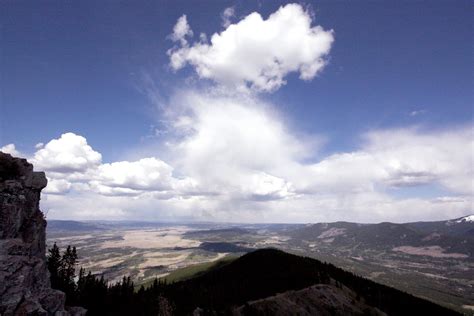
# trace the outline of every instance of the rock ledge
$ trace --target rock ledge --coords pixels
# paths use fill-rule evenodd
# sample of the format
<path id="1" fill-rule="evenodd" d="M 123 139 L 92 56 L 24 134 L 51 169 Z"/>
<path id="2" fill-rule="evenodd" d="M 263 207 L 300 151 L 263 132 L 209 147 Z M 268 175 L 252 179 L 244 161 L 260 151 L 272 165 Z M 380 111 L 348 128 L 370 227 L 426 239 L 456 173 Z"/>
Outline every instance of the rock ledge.
<path id="1" fill-rule="evenodd" d="M 33 172 L 33 166 L 24 159 L 15 158 L 0 151 L 0 315 L 4 316 L 15 315 L 53 315 L 57 316 L 84 315 L 86 310 L 76 307 L 73 312 L 68 312 L 65 308 L 65 294 L 60 291 L 51 289 L 45 254 L 46 249 L 45 238 L 46 221 L 39 208 L 40 192 L 48 184 L 44 172 Z"/>

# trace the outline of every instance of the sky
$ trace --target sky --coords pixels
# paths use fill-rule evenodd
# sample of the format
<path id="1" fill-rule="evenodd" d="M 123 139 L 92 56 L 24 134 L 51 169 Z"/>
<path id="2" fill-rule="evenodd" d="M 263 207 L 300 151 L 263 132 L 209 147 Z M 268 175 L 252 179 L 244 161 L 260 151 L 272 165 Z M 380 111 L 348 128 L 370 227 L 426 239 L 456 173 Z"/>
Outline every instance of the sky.
<path id="1" fill-rule="evenodd" d="M 28 159 L 38 171 L 45 171 L 49 182 L 42 195 L 41 207 L 49 219 L 260 222 L 305 223 L 309 222 L 350 221 L 364 222 L 436 220 L 454 218 L 474 213 L 474 182 L 473 7 L 471 1 L 335 1 L 298 2 L 266 1 L 0 1 L 0 150 Z"/>

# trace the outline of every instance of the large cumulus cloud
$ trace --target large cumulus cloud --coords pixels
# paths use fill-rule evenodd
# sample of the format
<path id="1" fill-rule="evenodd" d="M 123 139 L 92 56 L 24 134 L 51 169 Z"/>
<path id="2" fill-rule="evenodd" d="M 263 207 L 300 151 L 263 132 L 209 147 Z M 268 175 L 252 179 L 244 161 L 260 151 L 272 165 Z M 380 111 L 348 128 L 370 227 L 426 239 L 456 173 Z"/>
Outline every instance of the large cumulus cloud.
<path id="1" fill-rule="evenodd" d="M 187 38 L 193 36 L 185 15 L 179 18 L 171 38 L 180 44 L 168 51 L 171 67 L 176 70 L 183 68 L 186 64 L 192 65 L 200 78 L 210 79 L 222 85 L 243 90 L 249 88 L 260 91 L 272 91 L 285 84 L 285 76 L 292 72 L 298 72 L 301 79 L 309 80 L 315 77 L 324 67 L 327 63 L 326 58 L 330 51 L 334 38 L 333 32 L 325 30 L 320 26 L 312 26 L 313 21 L 311 16 L 300 4 L 289 4 L 282 7 L 265 19 L 257 12 L 251 13 L 235 24 L 231 24 L 228 20 L 231 12 L 227 11 L 226 29 L 220 33 L 216 33 L 212 35 L 209 42 L 204 37 L 190 45 Z"/>

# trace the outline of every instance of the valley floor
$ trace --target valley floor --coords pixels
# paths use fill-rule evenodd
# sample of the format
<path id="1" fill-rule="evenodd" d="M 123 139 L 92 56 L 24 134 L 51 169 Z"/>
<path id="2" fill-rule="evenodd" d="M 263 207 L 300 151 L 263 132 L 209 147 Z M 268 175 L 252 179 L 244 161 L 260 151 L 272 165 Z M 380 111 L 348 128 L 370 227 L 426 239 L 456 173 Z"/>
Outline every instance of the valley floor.
<path id="1" fill-rule="evenodd" d="M 70 230 L 58 229 L 56 224 L 48 232 L 48 247 L 55 243 L 61 248 L 71 245 L 76 246 L 79 254 L 80 265 L 96 274 L 101 274 L 112 283 L 118 281 L 124 276 L 130 276 L 136 284 L 148 284 L 154 279 L 168 277 L 168 281 L 175 281 L 206 269 L 225 258 L 233 258 L 254 249 L 272 247 L 300 255 L 307 256 L 331 263 L 344 269 L 373 280 L 430 300 L 465 313 L 474 312 L 474 261 L 471 256 L 460 253 L 446 253 L 442 247 L 421 248 L 409 245 L 382 249 L 370 248 L 355 244 L 339 244 L 335 238 L 344 234 L 344 230 L 327 229 L 317 236 L 322 238 L 295 238 L 294 232 L 301 229 L 301 225 L 232 225 L 196 224 L 192 225 L 152 224 L 130 225 L 120 224 L 108 224 L 79 230 Z"/>

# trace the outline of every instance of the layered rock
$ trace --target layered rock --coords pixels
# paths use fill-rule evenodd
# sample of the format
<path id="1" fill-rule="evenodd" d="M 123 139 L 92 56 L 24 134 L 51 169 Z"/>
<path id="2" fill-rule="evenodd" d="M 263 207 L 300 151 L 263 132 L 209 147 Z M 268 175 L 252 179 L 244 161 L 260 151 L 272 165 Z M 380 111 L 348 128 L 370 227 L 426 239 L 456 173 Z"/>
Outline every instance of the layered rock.
<path id="1" fill-rule="evenodd" d="M 51 289 L 45 254 L 46 249 L 45 240 L 45 234 L 46 222 L 42 213 L 39 208 L 40 192 L 48 184 L 44 172 L 33 172 L 33 166 L 24 159 L 15 158 L 10 155 L 0 152 L 0 315 L 4 316 L 13 315 L 71 315 L 65 309 L 65 294 L 60 291 Z"/>

